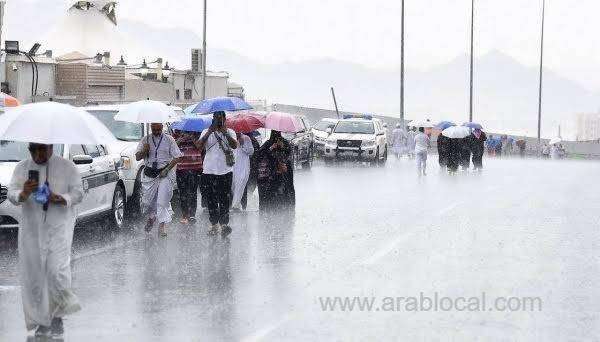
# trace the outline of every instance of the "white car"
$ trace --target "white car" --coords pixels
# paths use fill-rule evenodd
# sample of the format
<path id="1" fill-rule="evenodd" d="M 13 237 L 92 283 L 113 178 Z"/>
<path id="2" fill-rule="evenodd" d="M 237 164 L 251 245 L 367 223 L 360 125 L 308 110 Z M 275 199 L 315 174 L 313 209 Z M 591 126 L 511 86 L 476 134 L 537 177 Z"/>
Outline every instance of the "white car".
<path id="1" fill-rule="evenodd" d="M 129 210 L 135 214 L 139 213 L 141 206 L 141 177 L 143 166 L 143 161 L 136 161 L 135 154 L 139 142 L 145 135 L 149 134 L 150 129 L 148 124 L 138 124 L 113 120 L 115 116 L 123 105 L 86 106 L 84 109 L 104 123 L 107 127 L 115 136 L 118 141 L 107 146 L 110 153 L 120 155 L 119 168 L 120 177 L 123 181 Z M 183 110 L 178 107 L 172 107 L 178 115 L 184 115 Z M 165 131 L 169 127 L 165 125 Z"/>
<path id="2" fill-rule="evenodd" d="M 327 139 L 330 135 L 327 130 L 329 129 L 333 129 L 337 123 L 338 123 L 339 119 L 327 118 L 323 118 L 311 128 L 312 133 L 314 138 L 314 149 L 318 156 L 323 154 L 325 150 L 325 146 Z"/>
<path id="3" fill-rule="evenodd" d="M 340 120 L 333 129 L 327 129 L 330 134 L 326 141 L 324 155 L 325 161 L 329 163 L 333 161 L 344 159 L 352 159 L 370 162 L 374 164 L 383 164 L 386 162 L 388 153 L 388 144 L 386 131 L 381 120 L 367 116 L 345 116 L 344 119 Z"/>
<path id="4" fill-rule="evenodd" d="M 117 166 L 114 161 L 115 157 L 108 154 L 105 146 L 95 145 L 55 145 L 54 154 L 59 155 L 74 162 L 81 175 L 83 184 L 84 194 L 82 202 L 76 206 L 78 214 L 77 220 L 80 222 L 108 215 L 112 226 L 120 229 L 124 223 L 124 214 L 126 201 L 124 183 L 119 177 Z M 0 229 L 13 228 L 18 228 L 21 213 L 20 209 L 7 200 L 7 188 L 10 182 L 14 170 L 18 162 L 29 157 L 28 144 L 19 142 L 0 141 Z"/>

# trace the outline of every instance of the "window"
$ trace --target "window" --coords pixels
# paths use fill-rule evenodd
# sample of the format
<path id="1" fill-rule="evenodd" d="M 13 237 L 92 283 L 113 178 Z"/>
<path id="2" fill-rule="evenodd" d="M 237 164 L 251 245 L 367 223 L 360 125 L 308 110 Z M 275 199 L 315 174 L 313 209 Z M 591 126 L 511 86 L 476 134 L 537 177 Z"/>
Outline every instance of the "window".
<path id="1" fill-rule="evenodd" d="M 192 99 L 192 90 L 190 89 L 186 89 L 184 92 L 184 99 L 188 100 Z"/>
<path id="2" fill-rule="evenodd" d="M 329 128 L 333 128 L 335 125 L 335 123 L 329 121 L 321 120 L 323 121 L 319 121 L 313 128 L 316 130 L 322 131 L 326 131 L 328 127 Z"/>
<path id="3" fill-rule="evenodd" d="M 176 89 L 175 94 L 176 100 L 179 100 L 180 98 L 180 90 L 178 89 Z"/>
<path id="4" fill-rule="evenodd" d="M 87 111 L 94 116 L 102 122 L 115 136 L 118 140 L 125 141 L 139 141 L 143 136 L 143 128 L 142 124 L 132 123 L 120 121 L 115 121 L 114 117 L 117 111 L 97 111 L 92 110 Z"/>
<path id="5" fill-rule="evenodd" d="M 87 154 L 93 158 L 96 158 L 100 156 L 100 152 L 97 145 L 85 145 L 85 149 L 87 152 Z"/>
<path id="6" fill-rule="evenodd" d="M 71 145 L 70 147 L 69 154 L 69 158 L 72 160 L 74 156 L 82 155 L 86 155 L 82 145 Z"/>
<path id="7" fill-rule="evenodd" d="M 372 122 L 352 121 L 342 121 L 338 123 L 335 129 L 335 133 L 345 133 L 366 134 L 375 134 L 374 124 Z"/>
<path id="8" fill-rule="evenodd" d="M 108 152 L 105 146 L 101 145 L 98 145 L 98 149 L 100 153 L 101 156 L 108 155 Z"/>

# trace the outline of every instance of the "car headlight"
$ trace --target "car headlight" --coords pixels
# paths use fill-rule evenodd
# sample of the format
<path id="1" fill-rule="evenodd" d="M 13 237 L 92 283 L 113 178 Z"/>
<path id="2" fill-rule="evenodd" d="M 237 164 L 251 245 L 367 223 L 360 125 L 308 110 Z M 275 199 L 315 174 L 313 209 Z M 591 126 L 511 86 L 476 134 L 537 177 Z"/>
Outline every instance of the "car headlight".
<path id="1" fill-rule="evenodd" d="M 375 140 L 363 140 L 361 144 L 362 147 L 371 147 L 375 146 Z"/>
<path id="2" fill-rule="evenodd" d="M 132 166 L 131 160 L 129 157 L 123 156 L 120 159 L 120 168 L 124 170 L 130 170 Z"/>

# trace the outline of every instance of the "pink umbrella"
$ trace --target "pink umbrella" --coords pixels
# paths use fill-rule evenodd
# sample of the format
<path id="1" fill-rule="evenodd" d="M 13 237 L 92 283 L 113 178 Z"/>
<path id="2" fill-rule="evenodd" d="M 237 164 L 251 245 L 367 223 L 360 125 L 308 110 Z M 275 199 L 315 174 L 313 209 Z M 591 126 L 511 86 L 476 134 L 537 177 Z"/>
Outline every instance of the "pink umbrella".
<path id="1" fill-rule="evenodd" d="M 301 124 L 296 117 L 291 114 L 287 113 L 279 112 L 271 112 L 267 114 L 265 122 L 265 128 L 282 132 L 287 133 L 295 133 L 301 131 L 303 128 Z"/>

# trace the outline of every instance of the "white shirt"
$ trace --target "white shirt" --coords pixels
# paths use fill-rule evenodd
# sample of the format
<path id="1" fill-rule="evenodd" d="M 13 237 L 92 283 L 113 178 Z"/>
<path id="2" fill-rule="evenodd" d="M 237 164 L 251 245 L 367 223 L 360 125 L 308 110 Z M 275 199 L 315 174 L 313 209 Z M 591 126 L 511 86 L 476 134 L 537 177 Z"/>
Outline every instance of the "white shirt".
<path id="1" fill-rule="evenodd" d="M 220 132 L 213 132 L 208 138 L 205 145 L 205 151 L 206 151 L 203 164 L 203 174 L 224 175 L 233 171 L 233 167 L 227 165 L 225 155 L 219 144 L 215 135 L 218 135 L 221 139 L 221 143 L 225 149 L 231 148 L 226 137 Z M 235 139 L 236 133 L 231 129 L 227 129 L 229 136 Z M 201 138 L 207 134 L 208 128 L 201 133 Z"/>
<path id="2" fill-rule="evenodd" d="M 428 150 L 430 138 L 424 133 L 420 132 L 414 137 L 415 143 L 415 151 L 416 153 L 425 152 Z"/>
<path id="3" fill-rule="evenodd" d="M 183 154 L 180 150 L 174 138 L 170 135 L 162 133 L 161 136 L 157 137 L 151 134 L 143 138 L 138 145 L 137 150 L 138 152 L 142 151 L 145 142 L 149 144 L 149 153 L 145 160 L 145 166 L 152 167 L 154 162 L 157 162 L 157 167 L 162 168 L 168 165 L 172 160 L 183 156 Z"/>

